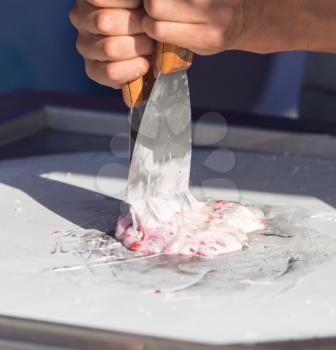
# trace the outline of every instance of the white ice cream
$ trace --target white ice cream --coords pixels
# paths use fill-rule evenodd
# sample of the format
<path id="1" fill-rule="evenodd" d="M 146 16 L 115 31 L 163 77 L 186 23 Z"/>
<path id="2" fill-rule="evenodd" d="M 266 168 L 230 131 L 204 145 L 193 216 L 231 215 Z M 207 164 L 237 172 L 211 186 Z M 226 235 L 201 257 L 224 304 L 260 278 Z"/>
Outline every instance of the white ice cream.
<path id="1" fill-rule="evenodd" d="M 248 238 L 248 234 L 252 232 L 264 230 L 266 223 L 262 213 L 258 210 L 246 207 L 238 203 L 225 201 L 224 200 L 205 203 L 198 202 L 192 196 L 188 200 L 197 202 L 197 209 L 178 212 L 169 211 L 171 215 L 169 219 L 159 222 L 152 217 L 156 214 L 157 203 L 148 203 L 147 207 L 148 211 L 138 213 L 133 207 L 130 214 L 125 217 L 120 218 L 115 236 L 124 243 L 126 247 L 149 254 L 159 253 L 193 255 L 205 256 L 222 254 L 242 249 Z M 166 203 L 165 207 L 175 207 L 169 203 Z M 153 211 L 149 208 L 153 207 Z"/>

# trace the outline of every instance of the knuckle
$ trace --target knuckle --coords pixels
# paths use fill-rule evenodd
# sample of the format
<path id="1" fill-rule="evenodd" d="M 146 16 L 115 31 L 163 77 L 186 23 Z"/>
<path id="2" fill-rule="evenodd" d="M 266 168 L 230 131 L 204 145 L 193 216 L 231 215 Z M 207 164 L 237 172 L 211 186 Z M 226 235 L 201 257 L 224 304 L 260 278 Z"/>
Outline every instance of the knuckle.
<path id="1" fill-rule="evenodd" d="M 146 74 L 149 68 L 149 64 L 147 60 L 144 58 L 140 58 L 139 56 L 137 67 L 137 75 L 140 77 Z"/>
<path id="2" fill-rule="evenodd" d="M 104 10 L 100 10 L 96 15 L 95 20 L 95 25 L 99 32 L 104 33 L 106 33 L 111 30 L 111 26 L 112 22 L 111 18 L 108 13 L 108 12 Z"/>
<path id="3" fill-rule="evenodd" d="M 141 76 L 143 76 L 149 72 L 150 68 L 150 64 L 147 60 L 143 60 L 143 62 L 141 66 L 141 70 L 140 72 Z"/>
<path id="4" fill-rule="evenodd" d="M 69 17 L 71 24 L 75 26 L 76 28 L 77 26 L 77 21 L 78 9 L 76 4 L 74 7 L 72 7 L 69 13 Z"/>
<path id="5" fill-rule="evenodd" d="M 76 41 L 76 50 L 83 56 L 84 56 L 83 43 L 83 41 L 81 37 L 79 35 Z"/>
<path id="6" fill-rule="evenodd" d="M 85 72 L 90 79 L 95 80 L 95 79 L 92 68 L 91 63 L 89 61 L 85 61 L 84 67 L 85 71 Z"/>
<path id="7" fill-rule="evenodd" d="M 164 10 L 162 5 L 163 3 L 162 1 L 152 0 L 145 0 L 144 2 L 144 6 L 148 15 L 154 19 L 161 18 Z"/>
<path id="8" fill-rule="evenodd" d="M 103 52 L 106 57 L 110 59 L 113 59 L 118 51 L 119 43 L 119 41 L 114 38 L 110 37 L 112 38 L 108 38 L 105 40 L 104 41 L 102 45 Z"/>
<path id="9" fill-rule="evenodd" d="M 118 85 L 122 83 L 122 77 L 120 72 L 120 68 L 119 70 L 116 64 L 111 63 L 106 65 L 105 72 L 107 77 L 113 84 Z"/>
<path id="10" fill-rule="evenodd" d="M 166 36 L 165 26 L 163 22 L 154 22 L 152 27 L 153 35 L 156 39 L 160 41 L 164 41 Z"/>
<path id="11" fill-rule="evenodd" d="M 211 28 L 206 31 L 206 35 L 204 37 L 204 41 L 205 51 L 207 51 L 210 53 L 216 53 L 220 51 L 221 51 L 224 46 L 225 40 L 225 31 L 224 31 L 220 28 Z"/>

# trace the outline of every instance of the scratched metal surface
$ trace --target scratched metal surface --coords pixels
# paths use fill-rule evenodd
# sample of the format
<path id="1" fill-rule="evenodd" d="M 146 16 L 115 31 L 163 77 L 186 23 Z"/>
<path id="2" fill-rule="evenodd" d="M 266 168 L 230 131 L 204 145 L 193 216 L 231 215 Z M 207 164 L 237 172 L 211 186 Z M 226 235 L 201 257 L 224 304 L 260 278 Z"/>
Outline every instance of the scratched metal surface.
<path id="1" fill-rule="evenodd" d="M 336 197 L 332 190 L 336 173 L 336 162 L 328 160 L 234 152 L 234 163 L 225 149 L 216 154 L 199 149 L 194 154 L 192 180 L 195 194 L 204 197 L 230 198 L 263 208 L 270 223 L 268 231 L 262 235 L 253 235 L 248 246 L 243 251 L 211 259 L 162 256 L 144 257 L 124 249 L 113 237 L 113 227 L 120 212 L 126 210 L 122 202 L 126 183 L 127 161 L 121 151 L 117 156 L 106 153 L 88 153 L 0 162 L 0 207 L 1 213 L 0 240 L 0 271 L 1 285 L 0 314 L 98 328 L 214 344 L 222 344 L 297 339 L 336 335 L 335 319 L 336 315 L 336 247 L 334 234 Z M 227 159 L 222 164 L 215 159 Z"/>
<path id="2" fill-rule="evenodd" d="M 243 251 L 208 259 L 193 257 L 157 255 L 147 257 L 135 252 L 130 252 L 113 238 L 113 233 L 104 233 L 98 230 L 77 228 L 62 232 L 54 233 L 55 245 L 50 254 L 69 255 L 76 257 L 76 261 L 67 265 L 61 263 L 45 271 L 49 273 L 55 272 L 58 276 L 65 279 L 70 283 L 83 286 L 99 284 L 131 288 L 137 291 L 161 295 L 165 298 L 174 300 L 181 298 L 199 298 L 211 296 L 217 296 L 219 291 L 223 297 L 229 297 L 232 293 L 246 289 L 251 285 L 267 286 L 259 292 L 260 296 L 269 294 L 268 287 L 276 287 L 273 293 L 282 293 L 293 287 L 302 278 L 317 266 L 333 257 L 336 252 L 336 242 L 327 236 L 309 228 L 309 224 L 304 224 L 308 219 L 307 213 L 299 208 L 279 206 L 260 206 L 264 211 L 269 222 L 268 231 L 262 234 L 253 234 L 248 245 Z M 119 216 L 117 207 L 113 217 Z M 106 213 L 111 216 L 111 211 Z"/>

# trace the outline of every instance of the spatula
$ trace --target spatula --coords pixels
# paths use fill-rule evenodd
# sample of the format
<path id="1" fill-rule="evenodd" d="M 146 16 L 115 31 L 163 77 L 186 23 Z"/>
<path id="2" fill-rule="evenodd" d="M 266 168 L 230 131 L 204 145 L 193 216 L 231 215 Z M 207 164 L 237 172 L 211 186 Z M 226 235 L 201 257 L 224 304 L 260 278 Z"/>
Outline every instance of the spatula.
<path id="1" fill-rule="evenodd" d="M 189 87 L 186 71 L 192 64 L 192 52 L 173 45 L 158 43 L 154 61 L 154 70 L 145 77 L 129 84 L 123 88 L 123 94 L 126 104 L 131 107 L 131 131 L 130 154 L 132 158 L 129 172 L 127 202 L 131 204 L 141 201 L 145 202 L 149 198 L 168 200 L 172 196 L 183 196 L 188 190 L 190 170 L 191 148 L 191 113 Z M 157 75 L 153 88 L 151 88 L 155 75 Z M 135 140 L 134 149 L 132 145 Z"/>

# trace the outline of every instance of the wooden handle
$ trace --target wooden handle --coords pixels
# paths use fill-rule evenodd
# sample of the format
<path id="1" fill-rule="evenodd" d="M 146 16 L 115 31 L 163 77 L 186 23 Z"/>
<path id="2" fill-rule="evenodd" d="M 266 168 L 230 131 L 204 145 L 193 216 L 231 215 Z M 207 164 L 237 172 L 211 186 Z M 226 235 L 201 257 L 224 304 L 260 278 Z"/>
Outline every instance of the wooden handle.
<path id="1" fill-rule="evenodd" d="M 123 98 L 125 103 L 129 108 L 138 107 L 140 104 L 148 99 L 153 86 L 155 81 L 153 69 L 149 69 L 151 70 L 144 76 L 123 86 L 122 90 Z"/>
<path id="2" fill-rule="evenodd" d="M 174 45 L 159 43 L 157 43 L 157 46 L 154 59 L 156 71 L 164 74 L 168 74 L 179 71 L 188 69 L 192 65 L 193 53 L 186 49 Z M 153 67 L 145 76 L 129 83 L 124 86 L 122 90 L 124 102 L 130 108 L 139 106 L 140 104 L 148 99 L 155 80 Z"/>
<path id="3" fill-rule="evenodd" d="M 157 43 L 155 62 L 156 70 L 164 74 L 168 74 L 179 71 L 183 70 L 187 70 L 192 65 L 193 53 L 188 50 L 174 45 L 161 43 Z"/>

